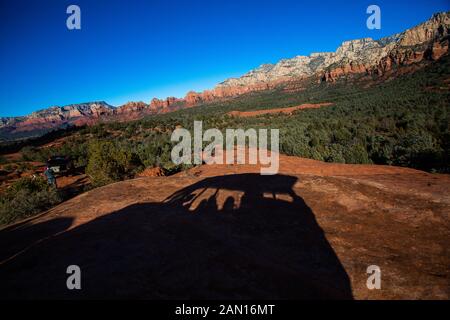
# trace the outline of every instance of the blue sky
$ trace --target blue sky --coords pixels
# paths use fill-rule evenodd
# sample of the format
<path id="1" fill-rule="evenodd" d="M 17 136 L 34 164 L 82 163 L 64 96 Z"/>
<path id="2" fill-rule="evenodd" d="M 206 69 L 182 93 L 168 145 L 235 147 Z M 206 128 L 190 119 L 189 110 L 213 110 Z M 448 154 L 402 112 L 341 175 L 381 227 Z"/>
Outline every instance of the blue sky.
<path id="1" fill-rule="evenodd" d="M 217 83 L 231 76 L 238 76 L 264 63 L 274 63 L 283 58 L 323 51 L 334 51 L 343 41 L 367 37 L 378 38 L 402 31 L 428 19 L 435 12 L 450 10 L 449 0 L 387 1 L 372 1 L 230 0 L 181 0 L 177 1 L 163 0 L 69 0 L 0 0 L 0 116 L 17 116 L 50 106 L 101 100 L 117 105 L 130 101 L 142 100 L 148 103 L 153 97 L 182 96 L 188 91 L 212 88 Z M 371 3 L 381 6 L 382 30 L 366 29 L 366 9 Z M 69 31 L 66 26 L 66 8 L 71 4 L 77 4 L 81 9 L 81 30 Z"/>

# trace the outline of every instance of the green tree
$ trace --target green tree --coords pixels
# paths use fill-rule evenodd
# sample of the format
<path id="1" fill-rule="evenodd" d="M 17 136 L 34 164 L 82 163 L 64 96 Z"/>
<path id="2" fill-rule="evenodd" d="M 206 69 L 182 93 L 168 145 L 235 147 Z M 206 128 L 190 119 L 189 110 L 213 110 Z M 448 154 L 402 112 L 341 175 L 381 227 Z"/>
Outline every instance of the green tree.
<path id="1" fill-rule="evenodd" d="M 88 151 L 88 162 L 86 172 L 90 177 L 94 186 L 100 186 L 121 180 L 124 176 L 126 174 L 128 165 L 131 158 L 130 154 L 119 148 L 111 141 L 101 141 L 95 140 L 89 144 Z"/>

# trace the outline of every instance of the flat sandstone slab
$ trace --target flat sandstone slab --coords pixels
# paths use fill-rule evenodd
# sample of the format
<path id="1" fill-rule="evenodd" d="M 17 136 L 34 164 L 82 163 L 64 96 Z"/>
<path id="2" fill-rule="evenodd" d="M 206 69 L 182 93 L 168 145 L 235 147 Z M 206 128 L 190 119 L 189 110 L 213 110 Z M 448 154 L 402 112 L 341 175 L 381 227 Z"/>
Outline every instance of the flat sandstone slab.
<path id="1" fill-rule="evenodd" d="M 35 218 L 0 230 L 0 268 L 1 298 L 141 298 L 164 299 L 206 298 L 215 299 L 271 298 L 292 299 L 320 298 L 355 299 L 449 299 L 449 216 L 450 210 L 449 177 L 403 168 L 379 166 L 329 164 L 307 159 L 280 156 L 280 173 L 276 176 L 260 176 L 258 167 L 245 165 L 200 166 L 170 177 L 149 177 L 121 182 L 93 190 L 70 200 Z M 66 267 L 73 264 L 80 265 L 82 272 L 82 291 L 66 290 Z M 366 268 L 375 264 L 381 268 L 381 290 L 369 290 L 366 285 L 367 277 Z"/>

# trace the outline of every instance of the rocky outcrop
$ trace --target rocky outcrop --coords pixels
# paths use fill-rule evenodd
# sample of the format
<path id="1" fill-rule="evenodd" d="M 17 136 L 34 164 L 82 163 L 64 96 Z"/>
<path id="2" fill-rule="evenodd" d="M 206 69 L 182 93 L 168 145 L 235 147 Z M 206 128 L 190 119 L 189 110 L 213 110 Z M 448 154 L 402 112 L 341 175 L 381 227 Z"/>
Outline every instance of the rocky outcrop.
<path id="1" fill-rule="evenodd" d="M 136 112 L 140 112 L 146 110 L 148 107 L 149 106 L 145 103 L 141 101 L 139 102 L 129 102 L 116 109 L 116 114 L 123 114 Z"/>
<path id="2" fill-rule="evenodd" d="M 34 112 L 29 116 L 28 115 L 27 119 L 32 120 L 42 119 L 50 121 L 65 120 L 78 117 L 92 117 L 97 118 L 101 116 L 113 114 L 114 107 L 110 106 L 105 102 L 91 102 L 89 103 L 75 104 L 69 105 L 62 107 L 57 106 L 42 110 Z"/>
<path id="3" fill-rule="evenodd" d="M 373 40 L 369 38 L 355 41 L 345 42 L 340 46 L 331 60 L 331 64 L 325 68 L 325 71 L 319 74 L 319 79 L 326 81 L 334 81 L 343 76 L 355 74 L 383 75 L 394 67 L 400 67 L 418 63 L 425 61 L 434 61 L 439 59 L 444 55 L 448 53 L 450 33 L 450 12 L 436 14 L 428 21 L 404 32 L 378 40 Z"/>
<path id="4" fill-rule="evenodd" d="M 225 87 L 232 92 L 237 88 L 245 92 L 247 88 L 261 84 L 270 85 L 270 83 L 287 81 L 294 79 L 317 76 L 320 81 L 334 81 L 343 76 L 355 74 L 383 75 L 387 71 L 391 70 L 393 66 L 399 66 L 408 65 L 426 60 L 436 60 L 448 53 L 448 48 L 450 29 L 450 12 L 436 14 L 428 21 L 404 32 L 378 40 L 367 38 L 356 40 L 346 41 L 334 52 L 314 53 L 309 56 L 298 56 L 291 59 L 285 59 L 275 64 L 265 64 L 256 69 L 251 71 L 239 78 L 228 79 L 215 88 L 224 91 Z"/>
<path id="5" fill-rule="evenodd" d="M 69 105 L 61 107 L 56 106 L 34 112 L 28 116 L 23 117 L 3 118 L 0 124 L 0 130 L 7 130 L 9 134 L 31 131 L 41 131 L 44 133 L 49 130 L 70 125 L 82 125 L 95 123 L 100 119 L 111 116 L 115 113 L 115 108 L 103 101 L 101 102 L 93 102 Z"/>
<path id="6" fill-rule="evenodd" d="M 112 120 L 127 121 L 139 119 L 143 116 L 152 112 L 149 109 L 149 105 L 141 101 L 137 102 L 129 102 L 115 109 L 113 113 L 104 120 Z"/>
<path id="7" fill-rule="evenodd" d="M 174 97 L 169 97 L 165 99 L 164 100 L 156 98 L 152 99 L 152 100 L 149 107 L 152 111 L 158 113 L 158 112 L 165 113 L 163 112 L 168 112 L 170 108 L 176 106 L 177 104 L 181 104 L 185 102 L 183 101 L 185 100 Z"/>

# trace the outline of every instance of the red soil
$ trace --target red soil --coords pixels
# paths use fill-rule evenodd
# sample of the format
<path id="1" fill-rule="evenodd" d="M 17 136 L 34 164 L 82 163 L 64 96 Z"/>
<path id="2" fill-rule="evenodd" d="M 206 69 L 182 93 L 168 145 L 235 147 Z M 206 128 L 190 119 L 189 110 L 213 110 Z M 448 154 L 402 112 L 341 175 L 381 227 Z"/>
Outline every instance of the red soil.
<path id="1" fill-rule="evenodd" d="M 137 173 L 137 177 L 156 177 L 165 176 L 165 174 L 164 170 L 158 167 L 154 167 L 152 168 L 148 168 L 146 169 L 142 172 L 138 174 Z"/>
<path id="2" fill-rule="evenodd" d="M 305 104 L 298 106 L 283 108 L 279 108 L 263 110 L 247 111 L 232 111 L 228 113 L 228 114 L 232 116 L 243 117 L 252 117 L 269 114 L 286 114 L 290 115 L 294 112 L 299 110 L 308 109 L 314 109 L 332 105 L 332 103 L 322 103 L 318 104 Z"/>

